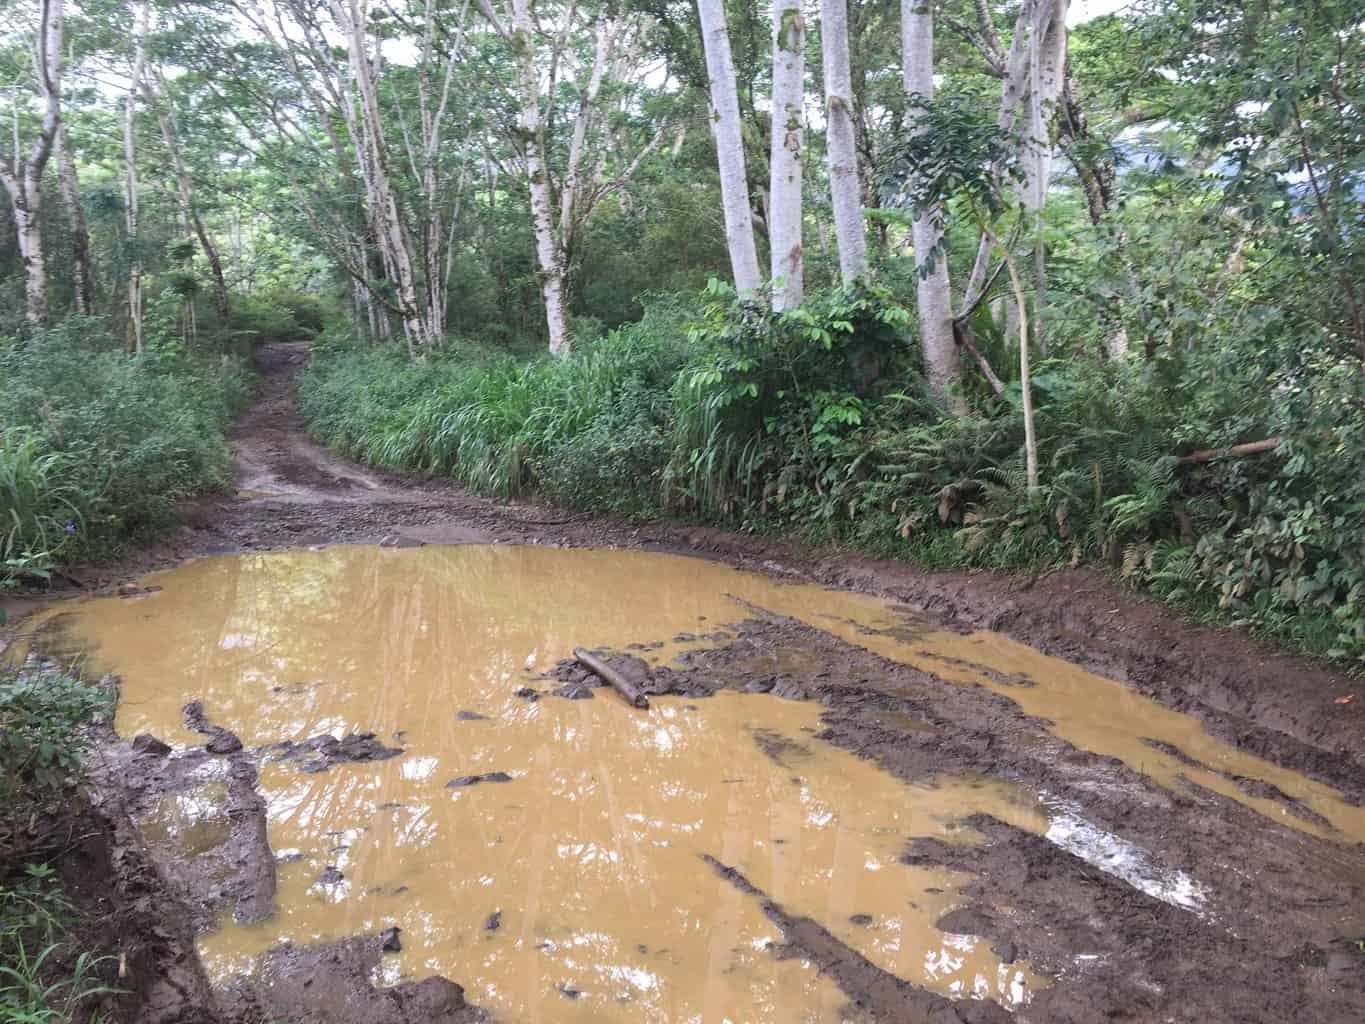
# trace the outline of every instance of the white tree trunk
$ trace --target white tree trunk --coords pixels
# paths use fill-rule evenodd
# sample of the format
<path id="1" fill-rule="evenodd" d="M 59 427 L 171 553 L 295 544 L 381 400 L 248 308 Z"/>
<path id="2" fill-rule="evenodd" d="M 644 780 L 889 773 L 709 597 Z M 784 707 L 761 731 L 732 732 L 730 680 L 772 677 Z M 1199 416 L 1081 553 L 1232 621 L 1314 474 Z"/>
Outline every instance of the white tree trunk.
<path id="1" fill-rule="evenodd" d="M 366 0 L 334 0 L 334 17 L 346 33 L 351 73 L 359 93 L 361 118 L 368 151 L 369 181 L 375 206 L 372 210 L 377 234 L 396 287 L 402 321 L 410 352 L 417 354 L 439 338 L 433 336 L 418 297 L 414 266 L 397 198 L 387 167 L 389 155 L 377 94 L 375 65 L 377 57 L 372 62 L 367 41 L 368 10 Z"/>
<path id="2" fill-rule="evenodd" d="M 939 253 L 929 274 L 920 273 L 917 283 L 917 306 L 922 349 L 926 375 L 931 391 L 957 411 L 965 409 L 960 397 L 953 397 L 952 387 L 960 375 L 960 355 L 953 336 L 950 288 L 947 260 Z M 903 83 L 906 93 L 932 99 L 934 91 L 934 33 L 933 12 L 928 0 L 902 0 L 902 37 Z M 916 262 L 922 265 L 942 236 L 927 216 L 919 216 L 912 223 L 912 237 Z"/>
<path id="3" fill-rule="evenodd" d="M 48 319 L 47 278 L 41 231 L 41 194 L 43 173 L 54 146 L 60 123 L 61 54 L 64 11 L 62 0 L 42 0 L 35 50 L 35 67 L 38 72 L 38 94 L 43 103 L 43 116 L 39 132 L 26 158 L 19 151 L 18 113 L 16 108 L 12 161 L 0 164 L 0 181 L 10 198 L 24 274 L 26 319 L 31 325 L 42 326 Z"/>
<path id="4" fill-rule="evenodd" d="M 94 297 L 94 279 L 90 253 L 90 236 L 81 205 L 76 165 L 64 124 L 60 124 L 55 141 L 59 184 L 70 230 L 74 309 L 80 316 L 93 313 Z"/>
<path id="5" fill-rule="evenodd" d="M 565 296 L 565 269 L 556 237 L 548 166 L 545 158 L 542 116 L 539 95 L 539 80 L 535 60 L 534 22 L 530 9 L 530 0 L 512 0 L 512 44 L 516 55 L 520 104 L 518 130 L 522 140 L 529 188 L 533 230 L 540 273 L 541 294 L 545 310 L 551 355 L 568 356 L 571 345 Z"/>
<path id="6" fill-rule="evenodd" d="M 846 285 L 864 276 L 867 268 L 866 243 L 852 106 L 852 91 L 849 52 L 847 0 L 821 0 L 821 41 L 826 100 L 826 141 L 832 205 L 841 275 Z"/>
<path id="7" fill-rule="evenodd" d="M 801 304 L 804 294 L 802 219 L 802 169 L 804 142 L 804 61 L 805 27 L 800 0 L 775 0 L 773 11 L 773 98 L 770 162 L 770 265 L 773 282 L 772 306 L 775 311 L 795 308 Z"/>
<path id="8" fill-rule="evenodd" d="M 1070 0 L 1039 0 L 1029 43 L 1029 87 L 1025 102 L 1028 118 L 1027 135 L 1021 155 L 1025 180 L 1021 185 L 1021 202 L 1032 215 L 1034 289 L 1033 335 L 1043 356 L 1047 354 L 1045 245 L 1043 235 L 1043 215 L 1051 174 L 1053 159 L 1052 129 L 1062 88 L 1067 42 L 1066 17 Z"/>
<path id="9" fill-rule="evenodd" d="M 724 0 L 697 0 L 699 10 L 710 89 L 711 120 L 716 147 L 727 245 L 735 287 L 740 293 L 752 293 L 762 284 L 754 239 L 737 91 L 736 76 L 725 19 Z"/>
<path id="10" fill-rule="evenodd" d="M 183 160 L 174 120 L 169 109 L 169 99 L 163 89 L 160 93 L 145 80 L 142 84 L 143 93 L 156 118 L 176 179 L 178 196 L 185 221 L 198 240 L 210 267 L 213 284 L 213 301 L 221 321 L 225 326 L 230 316 L 230 297 L 220 254 L 196 208 L 192 178 Z"/>

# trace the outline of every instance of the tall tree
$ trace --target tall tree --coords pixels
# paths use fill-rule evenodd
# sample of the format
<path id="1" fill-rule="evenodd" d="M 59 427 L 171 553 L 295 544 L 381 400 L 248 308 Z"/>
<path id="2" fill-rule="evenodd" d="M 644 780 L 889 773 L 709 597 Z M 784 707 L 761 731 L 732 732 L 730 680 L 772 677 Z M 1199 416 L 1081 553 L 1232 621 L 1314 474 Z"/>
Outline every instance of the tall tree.
<path id="1" fill-rule="evenodd" d="M 958 410 L 965 408 L 960 398 L 953 398 L 953 386 L 960 374 L 960 355 L 954 338 L 949 277 L 946 255 L 939 251 L 942 233 L 929 213 L 918 213 L 912 223 L 912 241 L 918 266 L 917 295 L 918 322 L 926 376 L 932 393 Z M 934 93 L 934 13 L 928 0 L 902 0 L 902 76 L 904 89 L 914 105 L 908 115 L 913 126 L 923 110 L 922 104 L 932 101 Z"/>
<path id="2" fill-rule="evenodd" d="M 0 161 L 0 180 L 10 197 L 12 214 L 16 227 L 24 277 L 26 319 L 32 324 L 41 325 L 47 322 L 49 314 L 46 266 L 41 227 L 43 174 L 54 147 L 60 125 L 60 101 L 64 7 L 63 0 L 40 0 L 39 25 L 36 35 L 34 68 L 38 95 L 42 108 L 41 124 L 26 156 L 22 154 L 18 130 L 19 110 L 14 111 L 13 149 L 9 161 Z"/>
<path id="3" fill-rule="evenodd" d="M 509 43 L 515 63 L 518 118 L 516 130 L 529 188 L 531 218 L 551 354 L 569 355 L 569 278 L 579 247 L 581 232 L 599 202 L 631 180 L 645 159 L 659 148 L 667 130 L 662 127 L 613 176 L 608 174 L 609 133 L 605 131 L 603 88 L 606 83 L 622 84 L 640 56 L 623 19 L 609 13 L 586 11 L 574 2 L 566 5 L 549 43 L 548 64 L 551 76 L 542 100 L 542 77 L 538 62 L 538 23 L 529 0 L 510 0 L 510 22 L 501 18 L 489 0 L 479 0 L 480 9 L 496 33 Z M 580 18 L 585 19 L 592 38 L 591 60 L 576 77 L 577 107 L 569 121 L 571 128 L 562 173 L 554 174 L 551 132 L 557 119 L 557 77 L 562 66 L 571 65 L 570 55 Z M 596 159 L 589 163 L 589 148 L 596 148 Z"/>
<path id="4" fill-rule="evenodd" d="M 726 240 L 735 288 L 742 293 L 755 291 L 762 283 L 755 244 L 735 68 L 725 16 L 724 0 L 698 0 L 698 4 L 709 85 L 712 130 L 716 146 Z"/>
<path id="5" fill-rule="evenodd" d="M 144 2 L 137 17 L 134 40 L 134 49 L 128 87 L 124 100 L 123 137 L 124 159 L 124 201 L 125 227 L 128 252 L 126 343 L 131 353 L 142 353 L 144 341 L 143 302 L 143 277 L 144 269 L 140 235 L 140 188 L 137 165 L 136 107 L 146 60 L 146 39 L 149 27 L 150 3 Z"/>
<path id="6" fill-rule="evenodd" d="M 841 276 L 846 285 L 862 277 L 867 270 L 866 241 L 861 196 L 862 186 L 858 168 L 857 146 L 852 106 L 853 102 L 849 49 L 847 0 L 821 0 L 821 44 L 826 103 L 826 144 L 831 195 Z"/>
<path id="7" fill-rule="evenodd" d="M 775 0 L 773 8 L 773 68 L 769 214 L 768 218 L 773 309 L 779 311 L 800 306 L 804 296 L 804 271 L 802 225 L 802 199 L 804 140 L 804 71 L 805 25 L 800 0 Z"/>
<path id="8" fill-rule="evenodd" d="M 81 204 L 78 173 L 64 120 L 59 126 L 55 141 L 59 186 L 66 214 L 70 236 L 70 248 L 74 311 L 87 316 L 94 311 L 94 269 L 92 265 L 90 234 Z"/>

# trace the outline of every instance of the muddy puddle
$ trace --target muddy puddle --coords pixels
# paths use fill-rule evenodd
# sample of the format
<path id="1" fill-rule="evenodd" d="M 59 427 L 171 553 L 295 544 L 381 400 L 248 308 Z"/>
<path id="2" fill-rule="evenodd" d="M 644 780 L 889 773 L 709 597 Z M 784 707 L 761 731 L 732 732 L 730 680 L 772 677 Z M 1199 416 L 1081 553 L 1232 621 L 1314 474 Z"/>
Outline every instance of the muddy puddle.
<path id="1" fill-rule="evenodd" d="M 958 903 L 960 876 L 899 861 L 910 839 L 980 840 L 961 820 L 982 813 L 1043 837 L 1147 893 L 1195 914 L 1209 912 L 1200 880 L 1170 871 L 1046 795 L 970 776 L 911 786 L 820 738 L 820 705 L 728 691 L 711 698 L 657 697 L 641 712 L 602 688 L 586 701 L 548 695 L 555 683 L 537 677 L 579 647 L 627 649 L 654 663 L 728 640 L 727 624 L 765 614 L 792 617 L 897 662 L 1003 694 L 1075 747 L 1114 757 L 1175 791 L 1191 780 L 1303 833 L 1365 840 L 1365 813 L 1325 786 L 1219 743 L 1190 718 L 998 635 L 939 632 L 870 597 L 780 582 L 701 560 L 637 552 L 470 545 L 396 550 L 359 547 L 206 558 L 149 578 L 135 595 L 69 604 L 57 619 L 96 669 L 120 675 L 119 734 L 151 733 L 179 747 L 203 746 L 205 728 L 186 721 L 185 704 L 198 700 L 207 721 L 236 735 L 256 760 L 279 877 L 274 916 L 250 926 L 226 918 L 200 940 L 203 960 L 219 982 L 251 971 L 260 953 L 284 940 L 300 944 L 400 929 L 379 970 L 385 983 L 440 973 L 464 985 L 468 999 L 507 1021 L 842 1021 L 847 997 L 807 962 L 772 955 L 782 936 L 755 898 L 717 875 L 703 857 L 731 866 L 791 914 L 809 917 L 880 968 L 932 992 L 1019 1007 L 1050 980 L 974 936 L 941 932 L 934 924 Z M 164 797 L 142 823 L 149 844 L 200 857 L 226 839 L 213 793 Z M 394 756 L 354 763 L 301 758 L 282 745 L 366 733 Z M 811 671 L 798 652 L 777 652 L 773 669 Z"/>

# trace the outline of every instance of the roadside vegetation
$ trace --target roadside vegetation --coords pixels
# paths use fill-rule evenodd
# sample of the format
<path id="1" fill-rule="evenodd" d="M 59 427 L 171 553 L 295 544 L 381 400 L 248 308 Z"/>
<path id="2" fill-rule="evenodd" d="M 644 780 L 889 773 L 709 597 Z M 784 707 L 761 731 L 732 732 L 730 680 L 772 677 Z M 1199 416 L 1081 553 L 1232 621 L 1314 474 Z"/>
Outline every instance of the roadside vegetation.
<path id="1" fill-rule="evenodd" d="M 31 661 L 22 665 L 0 664 L 0 846 L 0 1023 L 5 1024 L 73 1024 L 98 1020 L 94 1009 L 100 997 L 115 993 L 118 974 L 116 958 L 83 948 L 81 915 L 65 898 L 54 863 L 79 841 L 80 821 L 73 817 L 73 799 L 84 780 L 82 756 L 90 723 L 111 710 L 108 693 L 87 685 L 53 665 Z"/>
<path id="2" fill-rule="evenodd" d="M 81 558 L 111 557 L 127 540 L 144 539 L 173 520 L 178 503 L 198 493 L 229 487 L 231 480 L 223 436 L 232 417 L 244 407 L 251 393 L 251 376 L 239 354 L 196 355 L 173 347 L 150 349 L 130 359 L 102 320 L 76 317 L 22 338 L 0 339 L 0 569 L 0 586 L 45 580 L 59 566 Z"/>
<path id="3" fill-rule="evenodd" d="M 391 350 L 336 340 L 318 347 L 299 384 L 302 408 L 318 438 L 358 460 L 449 476 L 484 494 L 535 498 L 586 511 L 643 518 L 671 516 L 840 544 L 937 568 L 972 566 L 1033 573 L 1060 566 L 1095 565 L 1209 619 L 1245 625 L 1334 660 L 1365 661 L 1365 424 L 1359 371 L 1326 351 L 1304 350 L 1293 331 L 1250 360 L 1239 346 L 1168 347 L 1151 360 L 1122 363 L 1049 358 L 1036 366 L 1033 381 L 1041 481 L 1030 491 L 1023 453 L 1024 428 L 1018 380 L 1009 380 L 999 398 L 982 388 L 973 398 L 974 415 L 946 419 L 927 392 L 904 336 L 910 313 L 885 292 L 863 289 L 822 292 L 798 311 L 776 314 L 718 290 L 701 300 L 652 304 L 642 321 L 582 344 L 570 359 L 519 359 L 455 345 L 418 364 Z M 1232 450 L 1248 439 L 1274 439 L 1243 456 Z"/>

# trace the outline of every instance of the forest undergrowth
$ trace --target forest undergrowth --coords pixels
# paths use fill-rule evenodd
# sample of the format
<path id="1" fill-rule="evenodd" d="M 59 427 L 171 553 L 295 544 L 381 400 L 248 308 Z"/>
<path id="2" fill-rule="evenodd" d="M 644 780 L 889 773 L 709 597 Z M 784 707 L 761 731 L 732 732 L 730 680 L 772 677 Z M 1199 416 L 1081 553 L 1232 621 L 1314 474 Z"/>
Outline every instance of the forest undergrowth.
<path id="1" fill-rule="evenodd" d="M 1142 361 L 1077 360 L 1061 353 L 1034 366 L 1033 382 L 1041 471 L 1036 491 L 1025 482 L 1020 387 L 1012 380 L 997 398 L 978 381 L 966 396 L 972 414 L 946 417 L 927 393 L 908 340 L 912 315 L 884 289 L 831 290 L 814 296 L 800 309 L 775 314 L 718 286 L 702 297 L 655 297 L 642 321 L 582 344 L 569 359 L 519 359 L 465 344 L 450 344 L 423 363 L 339 336 L 317 346 L 299 385 L 300 403 L 315 437 L 348 455 L 378 466 L 422 469 L 498 497 L 526 497 L 596 513 L 641 518 L 671 517 L 843 546 L 936 568 L 979 567 L 1032 574 L 1063 566 L 1093 565 L 1204 620 L 1231 623 L 1338 662 L 1365 666 L 1365 483 L 1359 454 L 1365 444 L 1365 390 L 1352 362 L 1288 336 L 1267 336 L 1253 361 L 1244 346 L 1169 347 Z M 977 340 L 999 367 L 1010 365 L 1009 346 L 984 313 L 977 322 Z M 1259 441 L 1251 453 L 1224 450 Z"/>

